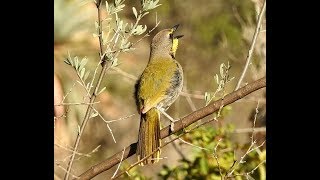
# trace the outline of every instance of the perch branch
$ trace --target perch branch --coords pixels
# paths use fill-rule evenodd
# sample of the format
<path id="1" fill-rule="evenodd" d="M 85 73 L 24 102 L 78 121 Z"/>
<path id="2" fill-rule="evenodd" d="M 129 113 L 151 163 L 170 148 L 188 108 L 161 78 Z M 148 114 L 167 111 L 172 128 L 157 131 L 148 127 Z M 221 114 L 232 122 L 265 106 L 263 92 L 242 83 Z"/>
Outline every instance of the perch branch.
<path id="1" fill-rule="evenodd" d="M 170 125 L 162 129 L 160 133 L 161 135 L 161 139 L 163 139 L 174 133 L 179 131 L 184 128 L 201 119 L 219 110 L 222 105 L 226 106 L 246 96 L 251 93 L 260 89 L 266 86 L 266 78 L 264 77 L 243 87 L 238 90 L 231 93 L 225 96 L 223 100 L 220 99 L 190 114 L 178 121 L 174 123 L 174 131 L 170 131 Z M 124 150 L 122 150 L 109 158 L 93 166 L 85 172 L 80 175 L 80 179 L 85 180 L 90 179 L 103 172 L 111 168 L 120 162 L 123 153 L 123 161 L 136 153 L 137 143 L 133 143 Z"/>

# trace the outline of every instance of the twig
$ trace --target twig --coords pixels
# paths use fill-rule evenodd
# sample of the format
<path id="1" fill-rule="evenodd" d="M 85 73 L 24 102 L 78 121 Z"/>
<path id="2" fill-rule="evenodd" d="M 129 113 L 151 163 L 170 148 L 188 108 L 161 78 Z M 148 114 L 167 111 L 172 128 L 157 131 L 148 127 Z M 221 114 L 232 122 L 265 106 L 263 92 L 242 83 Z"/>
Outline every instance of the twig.
<path id="1" fill-rule="evenodd" d="M 252 132 L 252 128 L 244 128 L 242 129 L 238 129 L 234 130 L 233 134 L 234 133 L 251 133 Z M 254 131 L 257 132 L 266 132 L 266 127 L 260 127 L 258 128 L 254 128 Z"/>
<path id="2" fill-rule="evenodd" d="M 239 161 L 226 172 L 230 172 L 228 173 L 227 173 L 226 177 L 230 177 L 234 171 L 236 167 L 240 164 L 245 162 L 244 159 L 247 155 L 253 151 L 254 151 L 264 145 L 265 141 L 263 142 L 258 146 L 254 148 L 253 148 L 255 145 L 256 144 L 256 140 L 254 140 L 255 123 L 258 112 L 259 102 L 258 102 L 256 107 L 256 111 L 255 115 L 252 129 L 252 133 L 250 137 L 251 141 L 251 143 L 249 147 L 245 153 L 241 156 Z"/>
<path id="3" fill-rule="evenodd" d="M 111 69 L 118 73 L 119 74 L 129 79 L 135 81 L 139 79 L 135 76 L 124 71 L 117 67 L 112 67 Z"/>
<path id="4" fill-rule="evenodd" d="M 72 167 L 74 158 L 75 158 L 75 152 L 77 151 L 81 137 L 82 134 L 90 117 L 92 110 L 90 105 L 89 104 L 83 121 L 80 128 L 80 131 L 77 136 L 74 146 L 74 152 L 73 152 L 68 164 L 67 169 L 67 171 L 65 175 L 64 180 L 68 180 L 70 171 Z M 90 102 L 88 103 L 92 103 L 95 101 L 96 95 L 106 71 L 110 65 L 105 63 L 103 66 L 103 69 L 102 69 L 95 87 L 93 92 L 90 98 Z M 99 32 L 101 32 L 102 27 L 101 26 L 101 11 L 100 13 L 101 1 L 99 5 L 97 5 L 98 12 L 98 16 Z M 99 34 L 99 41 L 100 45 L 102 44 L 102 39 L 101 34 Z M 100 54 L 102 54 L 102 47 L 101 45 L 100 48 Z"/>
<path id="5" fill-rule="evenodd" d="M 173 140 L 172 145 L 176 151 L 181 157 L 181 159 L 187 159 L 185 155 L 183 153 L 179 148 L 180 147 L 176 147 L 178 146 Z M 169 136 L 169 139 L 172 140 L 172 138 L 173 137 Z"/>
<path id="6" fill-rule="evenodd" d="M 78 105 L 88 105 L 97 104 L 101 102 L 99 101 L 91 103 L 89 103 L 81 102 L 83 103 L 64 103 L 56 104 L 53 106 L 63 106 Z"/>
<path id="7" fill-rule="evenodd" d="M 58 163 L 56 163 L 57 167 L 59 167 L 61 169 L 65 172 L 68 172 L 66 171 L 68 170 L 63 167 Z M 78 179 L 79 179 L 79 177 L 70 172 L 68 173 L 71 174 L 73 178 Z"/>
<path id="8" fill-rule="evenodd" d="M 184 143 L 197 148 L 202 150 L 211 151 L 209 149 L 195 145 L 184 140 L 180 138 L 178 139 Z"/>
<path id="9" fill-rule="evenodd" d="M 121 161 L 122 162 L 125 150 L 125 146 L 123 149 L 123 151 L 120 162 L 118 165 L 117 169 L 116 170 L 111 178 L 114 178 L 118 171 L 121 165 Z"/>
<path id="10" fill-rule="evenodd" d="M 223 180 L 223 176 L 221 168 L 220 163 L 218 159 L 217 152 L 217 148 L 220 143 L 222 139 L 219 139 L 219 140 L 214 149 L 213 154 L 214 157 L 217 163 L 220 175 L 221 179 L 222 180 Z"/>
<path id="11" fill-rule="evenodd" d="M 263 4 L 262 10 L 260 12 L 257 24 L 253 38 L 251 45 L 249 49 L 248 54 L 246 59 L 246 63 L 241 75 L 235 89 L 235 91 L 239 89 L 245 75 L 247 70 L 250 63 L 250 62 L 253 52 L 257 37 L 258 33 L 259 34 L 261 26 L 262 18 L 265 11 L 266 4 L 266 0 L 265 0 Z"/>
<path id="12" fill-rule="evenodd" d="M 76 83 L 75 81 L 72 86 L 66 94 L 67 95 L 63 96 L 63 98 L 61 102 L 59 103 L 63 103 L 66 98 L 71 92 L 74 87 L 75 87 Z"/>
<path id="13" fill-rule="evenodd" d="M 178 121 L 174 122 L 174 131 L 170 130 L 170 126 L 163 128 L 160 133 L 161 139 L 165 138 L 174 133 L 178 131 L 207 116 L 219 110 L 222 104 L 222 99 L 213 102 L 205 107 L 201 108 Z M 240 99 L 257 90 L 266 86 L 266 78 L 262 78 L 245 86 L 229 94 L 224 97 L 223 102 L 225 106 L 230 104 Z M 80 174 L 81 179 L 90 179 L 103 172 L 109 169 L 119 163 L 118 157 L 122 155 L 122 150 L 107 159 L 93 166 L 81 175 Z M 135 154 L 137 146 L 137 143 L 133 143 L 125 149 L 124 158 L 125 159 Z"/>
<path id="14" fill-rule="evenodd" d="M 181 92 L 180 95 L 181 96 L 189 97 L 197 99 L 204 99 L 204 95 L 195 94 L 191 94 L 186 92 Z"/>

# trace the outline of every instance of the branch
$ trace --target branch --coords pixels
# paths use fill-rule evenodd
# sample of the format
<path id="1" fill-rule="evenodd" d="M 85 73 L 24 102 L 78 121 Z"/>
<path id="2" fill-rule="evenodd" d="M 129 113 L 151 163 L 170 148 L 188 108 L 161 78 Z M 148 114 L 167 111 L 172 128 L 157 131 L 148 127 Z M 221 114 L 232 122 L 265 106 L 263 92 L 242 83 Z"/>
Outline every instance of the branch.
<path id="1" fill-rule="evenodd" d="M 225 96 L 224 98 L 214 102 L 205 107 L 202 108 L 192 113 L 178 121 L 174 123 L 174 131 L 170 131 L 170 125 L 162 129 L 160 133 L 162 139 L 163 139 L 174 133 L 179 131 L 197 121 L 219 110 L 222 105 L 226 106 L 246 96 L 251 93 L 260 89 L 266 86 L 266 78 L 264 77 L 239 89 L 239 90 L 233 92 Z M 90 179 L 103 172 L 111 168 L 120 162 L 123 153 L 124 151 L 123 160 L 128 158 L 136 153 L 137 143 L 133 143 L 124 150 L 122 150 L 109 158 L 100 163 L 93 166 L 84 173 L 80 175 L 80 179 Z"/>
<path id="2" fill-rule="evenodd" d="M 257 36 L 259 34 L 261 26 L 262 19 L 266 6 L 266 0 L 265 0 L 261 11 L 260 12 L 257 24 L 254 35 L 250 48 L 248 52 L 248 53 L 245 66 L 241 75 L 238 82 L 236 87 L 235 90 L 238 90 L 244 77 L 250 63 L 250 62 L 253 52 L 254 47 L 256 42 Z"/>
<path id="3" fill-rule="evenodd" d="M 92 110 L 91 106 L 90 104 L 94 103 L 98 90 L 106 71 L 110 66 L 112 64 L 108 63 L 103 63 L 103 68 L 100 73 L 98 80 L 95 86 L 94 91 L 91 96 L 90 99 L 90 101 L 83 121 L 81 125 L 80 130 L 78 133 L 75 143 L 73 147 L 74 150 L 71 157 L 70 158 L 67 168 L 67 171 L 65 175 L 64 180 L 68 180 L 70 171 L 72 167 L 73 163 L 79 144 L 81 137 L 82 134 L 90 117 Z M 99 34 L 100 51 L 100 55 L 102 55 L 102 42 L 101 31 L 102 27 L 101 20 L 101 11 L 100 13 L 101 1 L 98 6 L 98 4 L 97 3 L 98 14 Z"/>

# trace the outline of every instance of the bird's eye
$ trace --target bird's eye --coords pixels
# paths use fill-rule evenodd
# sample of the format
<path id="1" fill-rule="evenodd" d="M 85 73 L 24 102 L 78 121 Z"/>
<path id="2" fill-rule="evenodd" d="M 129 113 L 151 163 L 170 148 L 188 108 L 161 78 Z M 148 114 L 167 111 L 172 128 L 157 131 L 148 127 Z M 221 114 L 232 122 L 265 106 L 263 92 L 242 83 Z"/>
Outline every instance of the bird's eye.
<path id="1" fill-rule="evenodd" d="M 170 33 L 169 35 L 172 40 L 173 38 L 173 33 Z"/>

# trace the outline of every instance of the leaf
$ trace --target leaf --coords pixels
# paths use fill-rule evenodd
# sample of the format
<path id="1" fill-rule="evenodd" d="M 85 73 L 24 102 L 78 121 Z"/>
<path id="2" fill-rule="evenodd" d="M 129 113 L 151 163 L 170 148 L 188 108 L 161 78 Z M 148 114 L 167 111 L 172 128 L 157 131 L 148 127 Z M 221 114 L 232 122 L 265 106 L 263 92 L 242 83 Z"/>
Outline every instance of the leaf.
<path id="1" fill-rule="evenodd" d="M 224 64 L 223 62 L 220 66 L 220 76 L 223 77 L 224 77 L 224 69 L 223 68 Z"/>
<path id="2" fill-rule="evenodd" d="M 88 84 L 87 82 L 86 89 L 88 90 L 90 85 L 90 81 Z M 88 72 L 89 72 L 89 71 L 88 70 Z"/>
<path id="3" fill-rule="evenodd" d="M 74 67 L 78 70 L 79 65 L 79 61 L 77 55 L 74 59 Z"/>
<path id="4" fill-rule="evenodd" d="M 214 77 L 216 81 L 217 84 L 219 84 L 219 77 L 217 73 Z"/>
<path id="5" fill-rule="evenodd" d="M 84 67 L 88 61 L 88 60 L 85 56 L 80 63 L 79 71 L 80 70 L 83 68 L 84 68 Z"/>
<path id="6" fill-rule="evenodd" d="M 103 87 L 98 93 L 97 95 L 101 94 L 106 88 L 107 87 Z"/>
<path id="7" fill-rule="evenodd" d="M 95 112 L 91 114 L 90 118 L 92 118 L 98 116 L 99 113 L 97 112 Z"/>
<path id="8" fill-rule="evenodd" d="M 116 67 L 118 64 L 118 59 L 117 58 L 113 58 L 115 59 L 113 60 L 111 65 L 112 67 Z"/>
<path id="9" fill-rule="evenodd" d="M 132 7 L 133 12 L 136 18 L 137 18 L 137 12 L 135 7 Z"/>
<path id="10" fill-rule="evenodd" d="M 80 77 L 82 80 L 85 72 L 85 68 L 82 68 L 80 71 Z"/>
<path id="11" fill-rule="evenodd" d="M 106 7 L 107 12 L 109 8 L 109 7 L 108 3 L 109 2 L 105 1 Z"/>
<path id="12" fill-rule="evenodd" d="M 84 79 L 83 79 L 85 82 L 88 77 L 90 73 L 90 71 L 87 71 L 85 75 L 84 74 Z"/>

